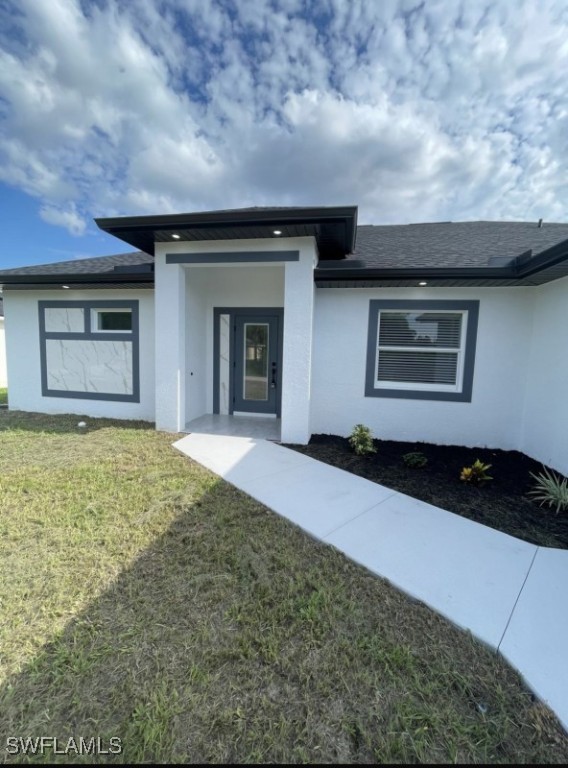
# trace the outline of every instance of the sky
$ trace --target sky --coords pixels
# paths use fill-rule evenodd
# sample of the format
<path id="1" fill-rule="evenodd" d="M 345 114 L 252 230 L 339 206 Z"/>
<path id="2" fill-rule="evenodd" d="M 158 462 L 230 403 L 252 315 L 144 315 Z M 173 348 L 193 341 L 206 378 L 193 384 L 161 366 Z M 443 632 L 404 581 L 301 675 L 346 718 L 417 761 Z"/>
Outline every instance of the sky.
<path id="1" fill-rule="evenodd" d="M 131 249 L 95 228 L 93 217 L 194 211 L 257 205 L 359 205 L 359 222 L 379 224 L 484 219 L 568 221 L 568 4 L 563 0 L 132 0 L 0 0 L 0 223 L 1 229 L 0 268 L 101 255 Z"/>

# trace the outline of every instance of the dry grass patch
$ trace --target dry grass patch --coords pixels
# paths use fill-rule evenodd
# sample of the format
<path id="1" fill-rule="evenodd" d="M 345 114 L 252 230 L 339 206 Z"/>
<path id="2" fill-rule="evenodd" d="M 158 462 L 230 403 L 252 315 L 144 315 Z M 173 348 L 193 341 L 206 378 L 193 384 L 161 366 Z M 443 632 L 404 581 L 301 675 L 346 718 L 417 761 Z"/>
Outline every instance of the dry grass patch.
<path id="1" fill-rule="evenodd" d="M 144 425 L 91 420 L 88 434 L 76 433 L 77 418 L 0 413 L 0 594 L 2 599 L 0 709 L 0 736 L 120 736 L 125 750 L 117 761 L 290 762 L 567 762 L 568 740 L 548 710 L 534 700 L 515 674 L 501 659 L 427 609 L 304 534 L 170 448 L 172 436 L 155 432 Z"/>

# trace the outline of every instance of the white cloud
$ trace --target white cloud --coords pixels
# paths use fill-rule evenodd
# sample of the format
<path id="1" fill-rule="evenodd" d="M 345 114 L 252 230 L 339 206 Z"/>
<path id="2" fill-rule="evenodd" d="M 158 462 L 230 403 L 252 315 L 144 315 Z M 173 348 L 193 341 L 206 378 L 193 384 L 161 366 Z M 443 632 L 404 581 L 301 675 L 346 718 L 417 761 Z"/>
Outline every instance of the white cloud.
<path id="1" fill-rule="evenodd" d="M 50 205 L 43 205 L 40 209 L 40 216 L 45 222 L 66 228 L 72 234 L 78 236 L 84 234 L 86 230 L 86 223 L 83 218 L 79 215 L 74 205 L 72 204 L 66 209 L 60 208 Z"/>
<path id="2" fill-rule="evenodd" d="M 80 4 L 78 0 L 20 0 L 0 37 L 0 179 L 39 198 L 42 218 L 80 234 L 91 216 L 260 205 L 359 203 L 361 220 L 375 223 L 464 218 L 568 219 L 568 101 L 564 78 L 568 62 L 568 9 L 562 0 L 464 0 L 460 2 L 403 0 L 318 0 L 308 14 L 300 0 L 242 0 L 237 4 L 191 0 L 110 0 L 104 3 Z M 12 24 L 20 34 L 8 33 Z"/>

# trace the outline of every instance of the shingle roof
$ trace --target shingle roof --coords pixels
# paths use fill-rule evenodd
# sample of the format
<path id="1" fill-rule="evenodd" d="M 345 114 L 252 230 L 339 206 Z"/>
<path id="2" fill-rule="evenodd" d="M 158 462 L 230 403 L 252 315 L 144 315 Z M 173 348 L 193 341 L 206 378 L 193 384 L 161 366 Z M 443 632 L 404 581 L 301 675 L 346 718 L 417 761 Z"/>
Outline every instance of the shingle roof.
<path id="1" fill-rule="evenodd" d="M 67 261 L 9 269 L 0 271 L 0 277 L 11 275 L 71 275 L 112 273 L 116 267 L 135 266 L 146 264 L 153 264 L 153 258 L 144 252 L 138 251 L 134 252 L 84 259 Z"/>
<path id="2" fill-rule="evenodd" d="M 373 270 L 437 269 L 499 269 L 512 264 L 518 257 L 529 254 L 532 259 L 556 246 L 564 253 L 563 243 L 568 256 L 568 224 L 545 223 L 539 228 L 537 223 L 476 221 L 472 222 L 446 222 L 400 225 L 361 225 L 357 227 L 356 249 L 343 260 L 332 262 L 320 262 L 320 267 L 350 268 L 365 277 L 366 272 Z M 100 275 L 103 280 L 111 280 L 115 274 L 120 280 L 135 279 L 132 273 L 138 273 L 136 279 L 152 280 L 153 257 L 141 251 L 11 269 L 0 271 L 0 279 L 21 276 L 28 282 L 33 275 L 48 281 L 49 277 L 66 276 L 74 278 L 77 283 L 82 275 Z M 546 279 L 554 279 L 565 273 L 551 273 Z M 323 279 L 324 270 L 319 268 L 316 277 Z M 325 276 L 331 274 L 325 268 Z"/>
<path id="3" fill-rule="evenodd" d="M 568 239 L 568 224 L 544 224 L 540 229 L 536 223 L 475 221 L 471 222 L 447 222 L 401 225 L 361 225 L 357 227 L 357 238 L 355 251 L 346 260 L 360 260 L 364 268 L 453 268 L 502 266 L 531 249 L 534 256 Z"/>

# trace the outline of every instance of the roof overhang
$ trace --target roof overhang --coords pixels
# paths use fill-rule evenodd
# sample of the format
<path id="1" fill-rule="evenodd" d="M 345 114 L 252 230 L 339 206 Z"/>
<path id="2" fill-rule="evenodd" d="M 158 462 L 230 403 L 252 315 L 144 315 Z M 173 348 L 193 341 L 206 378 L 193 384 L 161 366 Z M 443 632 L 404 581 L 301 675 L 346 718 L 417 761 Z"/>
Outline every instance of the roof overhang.
<path id="1" fill-rule="evenodd" d="M 64 273 L 53 272 L 46 274 L 27 272 L 0 275 L 0 291 L 4 287 L 11 288 L 30 289 L 49 288 L 75 285 L 78 288 L 95 285 L 119 287 L 123 285 L 138 285 L 142 287 L 153 286 L 154 282 L 154 263 L 126 265 L 116 265 L 107 271 L 91 273 L 86 272 Z"/>
<path id="2" fill-rule="evenodd" d="M 201 241 L 245 239 L 300 237 L 313 236 L 316 240 L 320 257 L 329 260 L 341 259 L 354 250 L 357 224 L 357 206 L 339 207 L 316 207 L 241 209 L 226 211 L 215 211 L 169 215 L 104 218 L 94 219 L 99 228 L 146 253 L 154 254 L 155 242 Z M 180 238 L 173 239 L 171 234 L 177 234 Z M 276 229 L 281 235 L 274 235 Z"/>
<path id="3" fill-rule="evenodd" d="M 148 285 L 153 286 L 154 282 L 154 272 L 132 272 L 110 271 L 106 273 L 56 274 L 43 275 L 37 274 L 21 274 L 7 275 L 0 277 L 0 290 L 4 287 L 13 288 L 18 287 L 30 289 L 32 285 L 36 288 L 60 287 L 64 285 L 73 285 L 80 288 L 87 284 L 99 284 L 103 287 L 108 284 L 113 284 L 113 287 L 124 284 L 138 284 L 142 286 Z"/>

